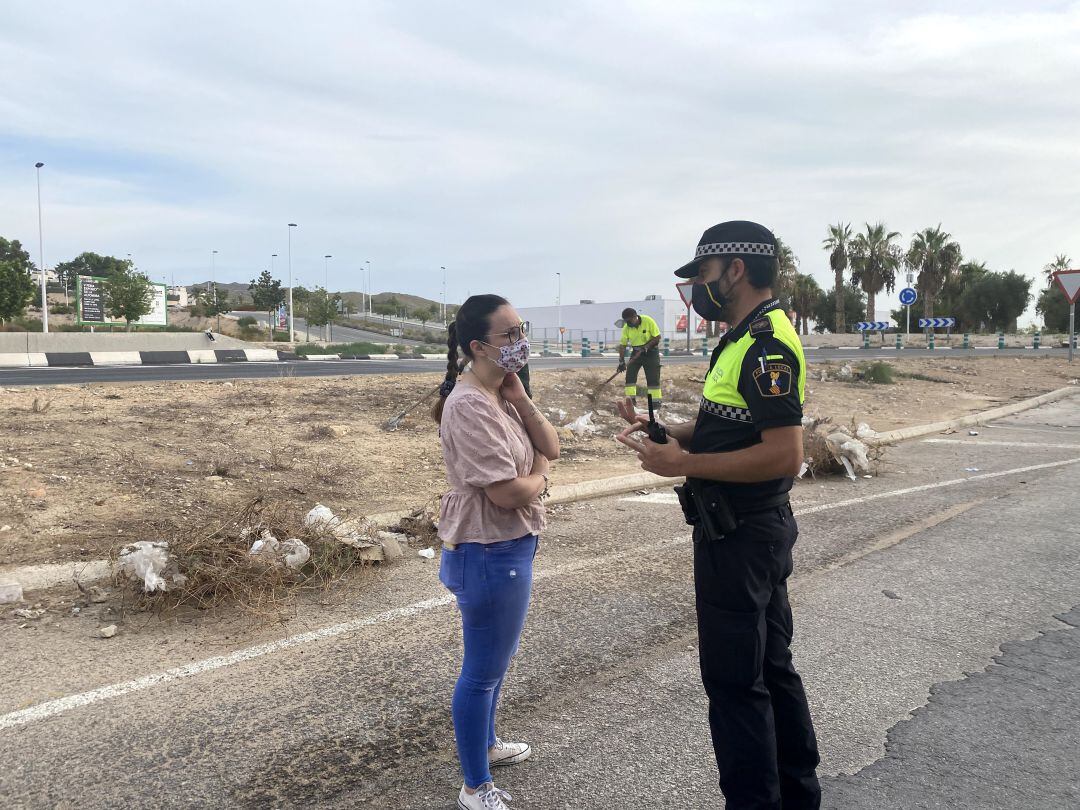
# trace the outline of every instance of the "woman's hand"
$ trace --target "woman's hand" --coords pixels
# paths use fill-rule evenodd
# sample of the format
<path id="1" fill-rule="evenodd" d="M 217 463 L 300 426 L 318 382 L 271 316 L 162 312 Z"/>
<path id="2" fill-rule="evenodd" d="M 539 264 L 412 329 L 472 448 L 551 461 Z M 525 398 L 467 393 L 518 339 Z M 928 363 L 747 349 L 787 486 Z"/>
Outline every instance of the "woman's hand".
<path id="1" fill-rule="evenodd" d="M 534 462 L 531 471 L 531 475 L 550 475 L 550 463 L 548 459 L 543 453 L 536 451 L 534 455 Z"/>
<path id="2" fill-rule="evenodd" d="M 516 373 L 507 373 L 499 389 L 499 394 L 508 402 L 514 405 L 528 400 L 528 396 L 520 379 Z"/>

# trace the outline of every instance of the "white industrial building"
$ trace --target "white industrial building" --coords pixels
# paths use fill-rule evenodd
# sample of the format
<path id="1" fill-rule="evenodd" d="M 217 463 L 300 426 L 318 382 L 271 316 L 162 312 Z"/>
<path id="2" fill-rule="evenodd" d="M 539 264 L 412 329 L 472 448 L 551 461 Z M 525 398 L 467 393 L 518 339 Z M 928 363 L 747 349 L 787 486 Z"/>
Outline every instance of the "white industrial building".
<path id="1" fill-rule="evenodd" d="M 695 348 L 700 344 L 700 339 L 706 336 L 707 323 L 688 309 L 681 299 L 667 299 L 653 295 L 641 300 L 606 302 L 582 301 L 577 304 L 518 308 L 520 316 L 531 323 L 530 338 L 536 345 L 546 340 L 553 344 L 570 340 L 576 345 L 586 337 L 595 345 L 602 341 L 609 345 L 616 344 L 621 334 L 621 326 L 615 326 L 625 308 L 632 308 L 641 314 L 650 316 L 655 320 L 663 336 L 669 339 L 674 348 L 687 341 L 687 324 L 691 327 L 691 340 Z"/>

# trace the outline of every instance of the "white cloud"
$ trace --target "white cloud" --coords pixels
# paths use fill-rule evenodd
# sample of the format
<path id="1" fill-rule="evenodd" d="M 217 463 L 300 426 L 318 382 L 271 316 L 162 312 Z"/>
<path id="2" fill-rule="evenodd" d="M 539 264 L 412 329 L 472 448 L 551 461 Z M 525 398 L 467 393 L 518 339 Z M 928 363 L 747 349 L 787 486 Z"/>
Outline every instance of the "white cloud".
<path id="1" fill-rule="evenodd" d="M 1057 252 L 1080 258 L 1080 204 L 1068 180 L 1080 171 L 1075 91 L 1080 75 L 1080 5 L 955 3 L 946 15 L 931 3 L 565 3 L 527 9 L 492 3 L 275 3 L 155 5 L 104 2 L 6 6 L 0 23 L 0 207 L 3 234 L 31 242 L 36 221 L 32 163 L 45 160 L 47 257 L 65 258 L 83 249 L 136 254 L 145 268 L 191 280 L 202 278 L 210 248 L 218 248 L 221 273 L 245 281 L 285 249 L 286 221 L 298 221 L 293 260 L 298 276 L 321 274 L 323 253 L 334 253 L 333 286 L 357 286 L 362 261 L 374 261 L 377 285 L 436 296 L 443 264 L 453 269 L 450 296 L 492 288 L 526 304 L 546 301 L 557 269 L 563 273 L 564 299 L 629 297 L 670 290 L 669 270 L 684 260 L 704 227 L 726 218 L 756 218 L 776 228 L 823 284 L 832 279 L 820 243 L 828 222 L 883 220 L 904 234 L 941 221 L 973 257 L 1034 275 Z"/>

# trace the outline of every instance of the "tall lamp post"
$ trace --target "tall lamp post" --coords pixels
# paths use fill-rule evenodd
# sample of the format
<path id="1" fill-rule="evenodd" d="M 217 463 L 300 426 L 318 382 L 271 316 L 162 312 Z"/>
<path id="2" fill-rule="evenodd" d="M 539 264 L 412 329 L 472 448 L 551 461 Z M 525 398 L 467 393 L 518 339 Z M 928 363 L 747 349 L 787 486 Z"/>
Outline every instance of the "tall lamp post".
<path id="1" fill-rule="evenodd" d="M 290 342 L 295 344 L 294 314 L 293 303 L 293 282 L 291 260 L 291 237 L 292 229 L 297 227 L 297 223 L 288 223 L 288 271 L 289 281 L 288 304 L 288 318 L 289 322 L 288 326 L 289 330 Z"/>
<path id="2" fill-rule="evenodd" d="M 279 312 L 275 309 L 274 313 L 268 313 L 269 321 L 268 323 L 271 343 L 274 339 L 274 329 L 276 324 L 276 320 Z M 278 255 L 278 254 L 271 254 L 271 277 L 273 278 L 275 271 L 275 260 Z"/>
<path id="3" fill-rule="evenodd" d="M 43 332 L 48 334 L 49 330 L 46 273 L 43 252 L 43 238 L 40 169 L 44 166 L 44 162 L 36 162 L 38 207 L 39 223 L 39 266 L 41 282 L 41 299 Z"/>
<path id="4" fill-rule="evenodd" d="M 365 264 L 367 268 L 367 282 L 368 314 L 369 318 L 373 314 L 372 295 L 373 284 L 372 286 L 371 264 L 370 260 L 365 260 Z"/>
<path id="5" fill-rule="evenodd" d="M 558 320 L 559 333 L 557 339 L 561 342 L 563 333 L 561 311 L 561 272 L 556 272 L 557 280 L 557 295 L 556 302 L 558 314 L 557 316 Z"/>
<path id="6" fill-rule="evenodd" d="M 333 256 L 327 253 L 324 257 L 324 292 L 328 303 L 329 301 L 328 265 L 329 258 Z M 328 340 L 332 340 L 332 313 L 325 328 Z"/>
<path id="7" fill-rule="evenodd" d="M 442 265 L 441 269 L 443 274 L 442 279 L 442 320 L 445 327 L 447 322 L 446 309 L 446 267 Z"/>
<path id="8" fill-rule="evenodd" d="M 216 256 L 218 251 L 215 249 L 211 251 L 211 283 L 213 291 L 213 301 L 215 313 L 217 314 L 217 329 L 220 334 L 220 314 L 218 311 L 218 299 L 216 287 Z"/>

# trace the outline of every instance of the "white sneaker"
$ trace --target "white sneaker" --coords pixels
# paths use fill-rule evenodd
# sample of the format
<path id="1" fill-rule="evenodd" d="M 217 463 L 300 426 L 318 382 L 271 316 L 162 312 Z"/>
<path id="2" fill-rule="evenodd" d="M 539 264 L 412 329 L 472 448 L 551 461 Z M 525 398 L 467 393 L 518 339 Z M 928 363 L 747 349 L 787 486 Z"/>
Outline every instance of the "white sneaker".
<path id="1" fill-rule="evenodd" d="M 489 750 L 489 765 L 508 765 L 517 764 L 526 760 L 531 756 L 531 746 L 526 743 L 519 743 L 505 742 L 497 737 L 495 745 Z"/>
<path id="2" fill-rule="evenodd" d="M 493 783 L 489 782 L 481 786 L 475 795 L 467 793 L 464 784 L 459 793 L 457 805 L 460 810 L 509 810 L 503 800 L 510 801 L 512 797 L 507 792 L 497 788 Z"/>

